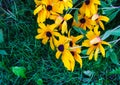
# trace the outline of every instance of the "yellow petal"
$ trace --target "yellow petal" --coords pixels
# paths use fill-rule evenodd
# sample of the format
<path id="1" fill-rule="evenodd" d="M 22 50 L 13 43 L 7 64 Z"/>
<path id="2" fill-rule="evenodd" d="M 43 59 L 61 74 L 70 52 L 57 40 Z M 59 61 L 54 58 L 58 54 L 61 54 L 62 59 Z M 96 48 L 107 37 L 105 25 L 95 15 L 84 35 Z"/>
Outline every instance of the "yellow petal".
<path id="1" fill-rule="evenodd" d="M 44 23 L 40 23 L 38 24 L 40 28 L 45 29 L 46 27 Z"/>
<path id="2" fill-rule="evenodd" d="M 99 48 L 96 48 L 94 56 L 95 61 L 97 61 L 98 56 Z"/>
<path id="3" fill-rule="evenodd" d="M 93 46 L 92 46 L 88 49 L 87 54 L 87 55 L 91 54 L 92 50 L 94 52 L 95 47 Z"/>
<path id="4" fill-rule="evenodd" d="M 82 38 L 83 38 L 83 35 L 80 35 L 73 38 L 74 43 L 75 42 L 76 42 Z"/>
<path id="5" fill-rule="evenodd" d="M 94 28 L 94 31 L 97 36 L 101 35 L 100 34 L 100 31 L 98 31 L 99 26 L 97 24 Z"/>
<path id="6" fill-rule="evenodd" d="M 100 27 L 104 30 L 105 29 L 103 24 L 100 20 L 99 23 Z"/>
<path id="7" fill-rule="evenodd" d="M 82 68 L 82 59 L 80 55 L 78 53 L 75 57 L 74 55 L 75 60 L 79 63 L 81 68 Z"/>
<path id="8" fill-rule="evenodd" d="M 55 24 L 60 25 L 63 20 L 64 19 L 60 16 L 56 18 L 58 19 L 55 20 Z"/>
<path id="9" fill-rule="evenodd" d="M 72 18 L 72 15 L 71 14 L 67 14 L 64 16 L 64 20 L 66 20 L 66 21 Z"/>
<path id="10" fill-rule="evenodd" d="M 92 39 L 96 37 L 96 36 L 93 31 L 88 31 L 90 32 L 87 32 L 86 36 L 88 39 Z"/>
<path id="11" fill-rule="evenodd" d="M 103 44 L 110 46 L 110 49 L 112 47 L 108 42 L 102 41 L 102 45 Z"/>
<path id="12" fill-rule="evenodd" d="M 89 60 L 92 60 L 94 51 L 92 51 L 89 56 Z"/>
<path id="13" fill-rule="evenodd" d="M 50 46 L 52 50 L 54 50 L 54 46 L 52 38 L 50 38 Z"/>
<path id="14" fill-rule="evenodd" d="M 100 16 L 99 19 L 103 21 L 108 22 L 109 20 L 110 19 L 106 16 Z"/>
<path id="15" fill-rule="evenodd" d="M 100 47 L 100 51 L 103 57 L 105 57 L 105 50 L 101 44 L 100 45 L 99 49 Z"/>
<path id="16" fill-rule="evenodd" d="M 82 44 L 82 46 L 89 47 L 90 47 L 90 41 L 89 40 L 85 40 Z"/>
<path id="17" fill-rule="evenodd" d="M 56 58 L 59 59 L 60 55 L 62 54 L 60 53 L 62 52 L 58 51 L 56 53 Z"/>
<path id="18" fill-rule="evenodd" d="M 62 25 L 62 33 L 63 35 L 66 31 L 66 34 L 68 32 L 67 29 L 67 22 L 65 20 Z"/>
<path id="19" fill-rule="evenodd" d="M 34 37 L 37 39 L 42 39 L 43 35 L 41 34 L 39 34 Z"/>
<path id="20" fill-rule="evenodd" d="M 42 41 L 43 44 L 46 44 L 49 38 L 47 37 L 48 38 L 44 38 Z"/>
<path id="21" fill-rule="evenodd" d="M 35 15 L 42 10 L 43 6 L 42 8 L 42 5 L 38 6 L 34 11 L 34 15 Z"/>

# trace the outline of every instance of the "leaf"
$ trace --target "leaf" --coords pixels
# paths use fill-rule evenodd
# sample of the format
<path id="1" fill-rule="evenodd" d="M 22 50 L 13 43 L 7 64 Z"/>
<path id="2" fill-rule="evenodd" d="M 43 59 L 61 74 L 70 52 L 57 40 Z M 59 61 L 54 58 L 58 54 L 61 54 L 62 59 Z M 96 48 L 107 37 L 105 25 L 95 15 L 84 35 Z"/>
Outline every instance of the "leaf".
<path id="1" fill-rule="evenodd" d="M 77 1 L 79 0 L 73 0 L 73 6 Z"/>
<path id="2" fill-rule="evenodd" d="M 12 71 L 15 75 L 19 77 L 26 78 L 25 73 L 26 69 L 27 68 L 23 67 L 14 66 L 13 68 L 12 66 Z"/>
<path id="3" fill-rule="evenodd" d="M 73 26 L 73 28 L 75 31 L 84 35 L 86 34 L 86 30 L 83 29 L 75 26 Z"/>
<path id="4" fill-rule="evenodd" d="M 4 40 L 3 36 L 3 32 L 1 28 L 0 31 L 0 42 L 1 44 Z"/>
<path id="5" fill-rule="evenodd" d="M 113 63 L 118 65 L 119 64 L 117 56 L 113 49 L 109 49 L 110 57 L 110 58 Z"/>
<path id="6" fill-rule="evenodd" d="M 77 24 L 78 22 L 78 10 L 76 10 L 74 14 L 74 18 Z"/>
<path id="7" fill-rule="evenodd" d="M 116 68 L 111 71 L 110 73 L 109 71 L 109 75 L 116 74 L 120 74 L 120 67 L 118 68 Z"/>
<path id="8" fill-rule="evenodd" d="M 39 79 L 36 81 L 37 85 L 43 85 L 43 80 L 41 79 Z"/>
<path id="9" fill-rule="evenodd" d="M 83 72 L 83 73 L 87 76 L 91 77 L 94 73 L 93 71 L 88 70 Z"/>
<path id="10" fill-rule="evenodd" d="M 116 27 L 111 30 L 106 31 L 104 34 L 103 36 L 102 34 L 102 40 L 104 40 L 110 36 L 110 35 L 119 36 L 120 36 L 120 26 L 118 26 Z"/>
<path id="11" fill-rule="evenodd" d="M 0 54 L 3 55 L 7 55 L 7 52 L 4 50 L 0 50 Z"/>

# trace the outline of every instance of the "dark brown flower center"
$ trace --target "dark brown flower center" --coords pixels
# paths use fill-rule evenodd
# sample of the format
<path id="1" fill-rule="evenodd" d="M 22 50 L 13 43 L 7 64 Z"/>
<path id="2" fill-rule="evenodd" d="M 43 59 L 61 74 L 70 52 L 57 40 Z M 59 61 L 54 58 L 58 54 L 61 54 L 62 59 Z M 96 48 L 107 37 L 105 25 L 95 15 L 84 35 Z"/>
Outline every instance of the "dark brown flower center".
<path id="1" fill-rule="evenodd" d="M 71 47 L 73 46 L 73 42 L 71 40 L 69 43 L 70 48 Z"/>
<path id="2" fill-rule="evenodd" d="M 47 5 L 47 9 L 48 11 L 52 10 L 52 6 L 51 5 Z"/>
<path id="3" fill-rule="evenodd" d="M 71 52 L 71 53 L 74 57 L 75 53 L 72 51 Z"/>
<path id="4" fill-rule="evenodd" d="M 90 0 L 85 0 L 85 4 L 88 5 L 90 4 Z"/>
<path id="5" fill-rule="evenodd" d="M 53 36 L 52 35 L 51 32 L 47 31 L 49 32 L 46 32 L 46 36 L 49 37 Z"/>
<path id="6" fill-rule="evenodd" d="M 80 19 L 80 21 L 83 25 L 86 21 L 85 18 L 81 18 L 83 19 Z"/>
<path id="7" fill-rule="evenodd" d="M 92 45 L 96 46 L 100 43 L 95 43 L 97 44 L 94 44 Z"/>
<path id="8" fill-rule="evenodd" d="M 58 1 L 62 1 L 64 0 L 60 0 Z"/>
<path id="9" fill-rule="evenodd" d="M 64 51 L 64 45 L 62 44 L 58 46 L 58 50 L 62 52 Z"/>

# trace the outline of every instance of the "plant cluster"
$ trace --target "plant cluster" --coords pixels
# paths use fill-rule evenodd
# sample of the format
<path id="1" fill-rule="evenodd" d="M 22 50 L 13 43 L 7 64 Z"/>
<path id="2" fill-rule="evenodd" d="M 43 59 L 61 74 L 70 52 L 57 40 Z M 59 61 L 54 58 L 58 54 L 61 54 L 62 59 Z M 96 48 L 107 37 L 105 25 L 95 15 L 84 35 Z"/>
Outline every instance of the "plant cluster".
<path id="1" fill-rule="evenodd" d="M 43 44 L 46 44 L 48 41 L 50 44 L 50 46 L 53 51 L 57 51 L 55 55 L 57 59 L 61 58 L 64 65 L 67 69 L 67 70 L 74 71 L 75 63 L 76 60 L 80 65 L 81 69 L 82 67 L 83 62 L 82 60 L 83 56 L 87 56 L 89 60 L 92 60 L 94 58 L 95 61 L 97 61 L 98 57 L 101 56 L 105 57 L 106 54 L 104 45 L 111 48 L 111 45 L 107 42 L 103 40 L 101 36 L 102 32 L 102 31 L 106 31 L 104 24 L 105 23 L 109 21 L 109 18 L 101 13 L 99 10 L 99 6 L 101 5 L 101 1 L 99 0 L 92 0 L 76 1 L 79 3 L 77 5 L 73 6 L 73 1 L 71 0 L 34 0 L 35 4 L 36 4 L 34 12 L 34 15 L 37 15 L 37 21 L 39 28 L 37 29 L 38 35 L 35 36 L 36 39 L 41 39 Z M 86 50 L 88 51 L 84 54 L 86 55 L 81 55 L 81 51 L 84 51 L 82 50 Z"/>

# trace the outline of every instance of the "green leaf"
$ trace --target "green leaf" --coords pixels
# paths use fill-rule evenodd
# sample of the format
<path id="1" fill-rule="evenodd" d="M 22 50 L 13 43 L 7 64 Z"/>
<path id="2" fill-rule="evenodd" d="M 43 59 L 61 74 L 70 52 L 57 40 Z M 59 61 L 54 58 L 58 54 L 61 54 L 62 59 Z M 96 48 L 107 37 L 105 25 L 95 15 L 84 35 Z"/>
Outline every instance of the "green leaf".
<path id="1" fill-rule="evenodd" d="M 3 55 L 7 55 L 7 52 L 4 50 L 0 50 L 0 54 Z"/>
<path id="2" fill-rule="evenodd" d="M 84 35 L 86 34 L 86 30 L 83 29 L 75 26 L 73 26 L 73 28 L 75 31 Z"/>
<path id="3" fill-rule="evenodd" d="M 74 18 L 77 24 L 78 22 L 78 10 L 76 10 L 74 14 Z"/>
<path id="4" fill-rule="evenodd" d="M 79 0 L 73 0 L 73 6 L 77 1 Z"/>
<path id="5" fill-rule="evenodd" d="M 3 32 L 1 28 L 0 31 L 0 42 L 1 44 L 4 40 L 3 36 Z"/>
<path id="6" fill-rule="evenodd" d="M 14 66 L 13 68 L 12 66 L 12 71 L 15 75 L 19 77 L 26 78 L 25 73 L 26 69 L 27 68 L 23 67 Z"/>
<path id="7" fill-rule="evenodd" d="M 36 81 L 37 85 L 43 85 L 43 80 L 41 79 L 39 79 Z"/>
<path id="8" fill-rule="evenodd" d="M 118 65 L 119 64 L 117 56 L 113 49 L 109 49 L 110 57 L 110 58 L 113 63 Z"/>
<path id="9" fill-rule="evenodd" d="M 110 73 L 109 71 L 109 75 L 116 74 L 120 74 L 120 67 L 118 68 L 116 68 L 111 71 Z"/>
<path id="10" fill-rule="evenodd" d="M 103 36 L 102 34 L 102 40 L 104 40 L 110 36 L 110 35 L 119 36 L 120 36 L 120 26 L 115 27 L 114 29 L 106 31 L 104 34 Z"/>

